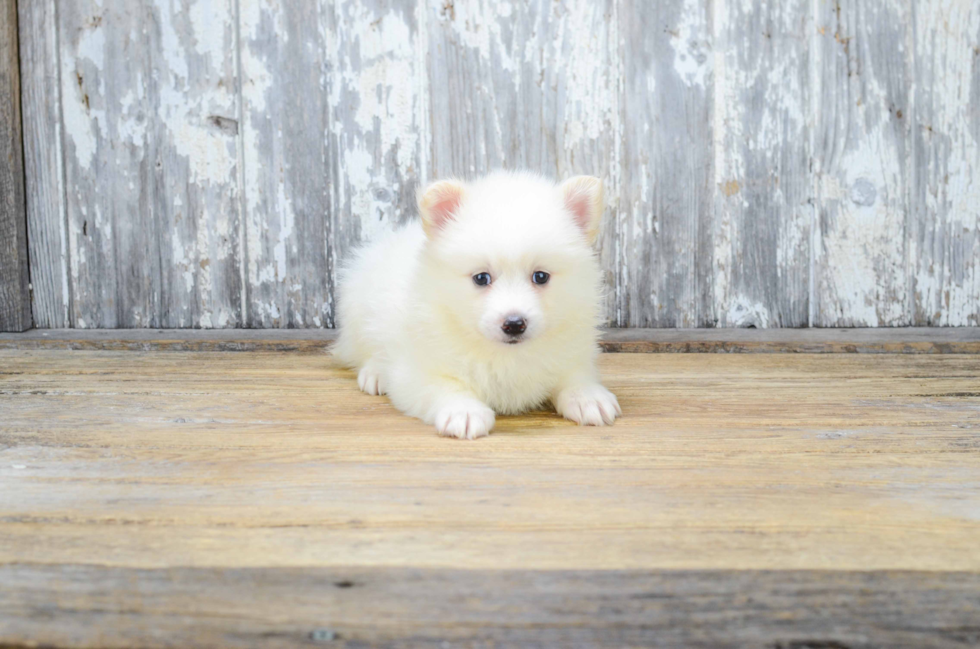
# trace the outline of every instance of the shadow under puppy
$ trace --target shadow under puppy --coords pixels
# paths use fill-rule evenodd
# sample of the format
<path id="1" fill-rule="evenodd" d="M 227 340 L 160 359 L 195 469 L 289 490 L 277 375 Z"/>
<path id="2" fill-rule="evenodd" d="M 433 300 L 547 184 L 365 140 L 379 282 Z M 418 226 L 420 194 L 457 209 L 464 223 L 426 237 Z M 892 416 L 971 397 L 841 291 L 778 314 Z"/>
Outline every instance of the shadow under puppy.
<path id="1" fill-rule="evenodd" d="M 494 427 L 495 413 L 516 414 L 551 401 L 560 415 L 584 425 L 612 424 L 621 411 L 615 396 L 599 383 L 596 364 L 600 298 L 600 270 L 592 248 L 602 214 L 602 182 L 595 177 L 574 177 L 559 185 L 529 173 L 498 172 L 471 183 L 449 180 L 434 182 L 419 195 L 420 220 L 362 247 L 341 273 L 338 304 L 339 336 L 334 352 L 337 358 L 358 371 L 358 385 L 367 394 L 387 394 L 398 410 L 436 426 L 441 435 L 469 439 L 487 435 Z"/>

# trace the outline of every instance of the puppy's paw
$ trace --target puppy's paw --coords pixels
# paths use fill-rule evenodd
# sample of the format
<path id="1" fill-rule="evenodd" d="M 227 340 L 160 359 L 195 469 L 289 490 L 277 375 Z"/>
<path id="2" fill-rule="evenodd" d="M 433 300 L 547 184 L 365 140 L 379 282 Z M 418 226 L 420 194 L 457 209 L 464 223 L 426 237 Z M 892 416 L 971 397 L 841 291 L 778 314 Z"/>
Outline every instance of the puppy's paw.
<path id="1" fill-rule="evenodd" d="M 495 412 L 476 399 L 468 398 L 461 398 L 449 402 L 442 406 L 438 411 L 435 418 L 435 426 L 440 435 L 462 439 L 474 439 L 488 435 L 495 423 Z"/>
<path id="2" fill-rule="evenodd" d="M 377 368 L 371 365 L 366 365 L 359 370 L 358 377 L 358 383 L 360 390 L 369 395 L 383 395 L 386 391 L 382 381 L 381 375 Z"/>
<path id="3" fill-rule="evenodd" d="M 597 383 L 563 390 L 558 396 L 555 403 L 557 412 L 566 418 L 582 425 L 591 425 L 600 426 L 613 424 L 616 417 L 622 415 L 622 411 L 615 396 L 603 386 Z"/>

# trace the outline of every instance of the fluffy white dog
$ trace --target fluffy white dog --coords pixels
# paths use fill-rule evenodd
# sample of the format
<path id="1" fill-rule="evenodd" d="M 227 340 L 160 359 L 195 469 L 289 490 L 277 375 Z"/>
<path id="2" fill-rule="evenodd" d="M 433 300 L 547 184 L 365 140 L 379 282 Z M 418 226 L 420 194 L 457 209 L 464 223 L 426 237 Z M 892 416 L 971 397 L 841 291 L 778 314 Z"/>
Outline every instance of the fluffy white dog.
<path id="1" fill-rule="evenodd" d="M 612 424 L 621 411 L 615 396 L 599 383 L 596 366 L 601 274 L 592 247 L 602 213 L 602 183 L 597 177 L 573 177 L 559 186 L 533 174 L 497 172 L 472 183 L 448 180 L 432 183 L 418 196 L 421 221 L 389 234 L 359 250 L 342 274 L 339 290 L 339 335 L 334 355 L 358 372 L 359 388 L 369 394 L 387 394 L 396 408 L 435 426 L 441 435 L 469 439 L 487 435 L 494 426 L 495 413 L 515 414 L 551 401 L 560 415 L 584 425 Z"/>

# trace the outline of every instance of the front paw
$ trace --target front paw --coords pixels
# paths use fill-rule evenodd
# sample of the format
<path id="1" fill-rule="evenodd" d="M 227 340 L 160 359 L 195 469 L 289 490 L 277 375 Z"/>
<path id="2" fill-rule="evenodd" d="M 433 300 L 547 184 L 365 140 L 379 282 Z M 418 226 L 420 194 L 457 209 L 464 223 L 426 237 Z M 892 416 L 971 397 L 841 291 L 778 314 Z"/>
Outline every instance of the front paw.
<path id="1" fill-rule="evenodd" d="M 442 406 L 438 411 L 435 418 L 435 426 L 440 435 L 462 439 L 474 439 L 488 435 L 495 423 L 495 412 L 479 401 L 471 398 L 461 398 L 449 402 Z"/>
<path id="2" fill-rule="evenodd" d="M 616 396 L 600 384 L 592 384 L 563 390 L 558 396 L 555 403 L 557 412 L 566 418 L 582 425 L 591 425 L 600 426 L 613 424 L 616 417 L 623 415 Z"/>
<path id="3" fill-rule="evenodd" d="M 382 376 L 378 368 L 372 365 L 366 365 L 359 370 L 358 377 L 358 385 L 361 391 L 372 396 L 385 394 L 386 390 L 382 381 Z"/>

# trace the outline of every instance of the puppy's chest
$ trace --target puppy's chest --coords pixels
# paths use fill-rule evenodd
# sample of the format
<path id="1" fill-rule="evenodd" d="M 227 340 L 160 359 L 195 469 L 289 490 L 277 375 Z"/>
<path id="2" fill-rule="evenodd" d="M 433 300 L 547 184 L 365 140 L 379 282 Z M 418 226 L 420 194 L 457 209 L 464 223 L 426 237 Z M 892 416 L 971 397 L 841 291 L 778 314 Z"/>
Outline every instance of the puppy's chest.
<path id="1" fill-rule="evenodd" d="M 500 414 L 511 414 L 522 412 L 541 404 L 549 397 L 556 384 L 556 378 L 544 368 L 528 363 L 503 365 L 491 364 L 470 366 L 467 378 L 472 390 L 489 406 Z"/>

